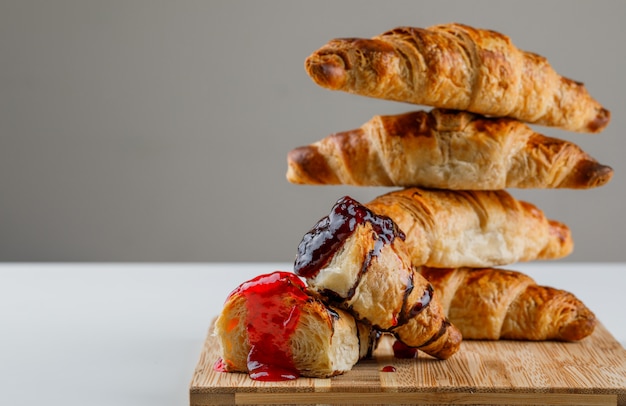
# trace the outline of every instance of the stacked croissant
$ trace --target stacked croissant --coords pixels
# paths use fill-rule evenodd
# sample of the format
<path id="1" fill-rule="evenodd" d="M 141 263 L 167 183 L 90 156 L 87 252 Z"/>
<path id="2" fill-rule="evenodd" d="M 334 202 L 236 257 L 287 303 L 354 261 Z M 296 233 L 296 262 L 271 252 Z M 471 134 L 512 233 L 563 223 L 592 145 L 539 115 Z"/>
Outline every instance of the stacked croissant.
<path id="1" fill-rule="evenodd" d="M 596 133 L 605 129 L 611 114 L 589 95 L 583 84 L 558 75 L 544 57 L 517 49 L 506 35 L 456 23 L 424 28 L 400 27 L 370 39 L 334 39 L 308 57 L 305 64 L 309 76 L 321 87 L 372 97 L 433 107 L 430 111 L 415 111 L 393 116 L 376 116 L 357 129 L 333 134 L 313 144 L 289 151 L 287 179 L 294 184 L 327 185 L 389 186 L 397 188 L 363 205 L 346 195 L 301 239 L 293 272 L 306 281 L 299 288 L 316 311 L 295 310 L 289 297 L 281 299 L 290 322 L 298 324 L 280 351 L 294 375 L 321 377 L 343 373 L 370 353 L 380 334 L 394 337 L 397 354 L 413 354 L 416 349 L 443 360 L 457 352 L 463 339 L 580 340 L 592 333 L 597 322 L 593 313 L 571 293 L 537 284 L 532 278 L 519 272 L 498 268 L 515 262 L 564 258 L 573 250 L 572 234 L 565 224 L 546 218 L 541 210 L 508 194 L 507 188 L 563 188 L 584 189 L 603 186 L 614 173 L 573 143 L 536 133 L 528 124 L 551 126 L 571 131 Z M 268 365 L 250 361 L 251 350 L 260 346 L 259 335 L 243 331 L 246 298 L 249 314 L 255 302 L 240 289 L 230 295 L 215 328 L 221 339 L 223 370 L 251 372 L 252 366 Z M 265 320 L 273 317 L 285 326 L 287 316 L 265 315 Z M 292 320 L 294 312 L 299 314 L 299 324 Z"/>

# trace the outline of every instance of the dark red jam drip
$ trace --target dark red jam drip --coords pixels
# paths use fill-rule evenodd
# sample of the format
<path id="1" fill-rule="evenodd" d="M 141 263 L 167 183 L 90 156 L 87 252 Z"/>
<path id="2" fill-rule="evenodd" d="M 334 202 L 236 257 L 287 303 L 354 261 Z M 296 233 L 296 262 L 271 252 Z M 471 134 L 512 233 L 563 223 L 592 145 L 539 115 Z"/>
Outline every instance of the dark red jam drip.
<path id="1" fill-rule="evenodd" d="M 422 311 L 423 309 L 427 307 L 432 299 L 433 293 L 433 287 L 429 284 L 424 292 L 424 293 L 418 302 L 414 304 L 409 313 L 409 319 L 414 317 Z"/>
<path id="2" fill-rule="evenodd" d="M 417 354 L 417 348 L 408 346 L 402 342 L 397 339 L 392 346 L 395 358 L 402 358 L 407 359 L 416 358 Z"/>
<path id="3" fill-rule="evenodd" d="M 373 357 L 373 354 L 376 348 L 377 348 L 383 333 L 380 331 L 373 329 L 371 331 L 370 329 L 369 339 L 369 343 L 367 353 L 365 358 L 369 359 Z M 359 345 L 363 344 L 360 341 L 360 335 L 359 337 Z"/>
<path id="4" fill-rule="evenodd" d="M 418 302 L 412 305 L 408 311 L 404 310 L 396 321 L 396 326 L 403 325 L 407 323 L 411 319 L 418 315 L 422 311 L 429 305 L 433 295 L 433 288 L 431 284 L 428 284 L 426 289 L 423 294 L 420 298 Z M 403 309 L 406 309 L 408 298 L 414 288 L 412 276 L 408 281 L 403 300 Z"/>
<path id="5" fill-rule="evenodd" d="M 319 271 L 332 257 L 336 251 L 355 230 L 357 226 L 367 222 L 371 224 L 375 233 L 376 244 L 374 249 L 368 256 L 367 262 L 371 261 L 371 257 L 378 255 L 384 244 L 391 243 L 397 237 L 405 239 L 404 235 L 389 217 L 377 215 L 367 208 L 348 196 L 344 196 L 333 206 L 329 215 L 321 219 L 303 238 L 298 247 L 298 252 L 294 266 L 295 273 L 303 277 L 310 278 L 315 277 Z"/>
<path id="6" fill-rule="evenodd" d="M 388 366 L 384 366 L 381 370 L 383 372 L 396 372 L 396 368 L 395 367 L 391 365 L 386 365 Z"/>
<path id="7" fill-rule="evenodd" d="M 409 320 L 408 311 L 406 311 L 408 299 L 414 288 L 414 283 L 413 279 L 415 274 L 411 273 L 408 278 L 404 293 L 403 298 L 402 310 L 399 315 L 394 315 L 393 325 L 396 326 L 404 324 Z"/>
<path id="8" fill-rule="evenodd" d="M 273 273 L 259 276 L 241 285 L 230 294 L 242 295 L 246 298 L 247 314 L 245 320 L 250 346 L 247 363 L 249 375 L 252 379 L 263 381 L 276 381 L 294 379 L 299 377 L 299 372 L 294 365 L 290 342 L 298 323 L 302 305 L 311 299 L 305 291 L 305 284 L 295 275 L 291 273 L 278 271 Z"/>

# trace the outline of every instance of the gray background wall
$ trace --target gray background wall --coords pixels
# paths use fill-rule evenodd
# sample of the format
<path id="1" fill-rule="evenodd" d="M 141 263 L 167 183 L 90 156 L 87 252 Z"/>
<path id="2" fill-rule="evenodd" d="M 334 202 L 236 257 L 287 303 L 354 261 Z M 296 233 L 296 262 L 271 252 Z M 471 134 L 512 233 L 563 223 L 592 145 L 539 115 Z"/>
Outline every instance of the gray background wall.
<path id="1" fill-rule="evenodd" d="M 603 188 L 586 191 L 512 191 L 514 195 L 534 203 L 552 217 L 570 224 L 577 245 L 570 261 L 625 261 L 626 219 L 623 212 L 626 189 L 626 135 L 625 1 L 139 1 L 3 0 L 0 7 L 0 261 L 292 261 L 299 239 L 344 193 L 365 201 L 387 190 L 376 188 L 294 186 L 285 181 L 287 151 L 338 131 L 356 128 L 375 114 L 401 113 L 418 107 L 363 98 L 318 88 L 303 70 L 304 58 L 333 37 L 370 37 L 399 25 L 425 26 L 455 21 L 500 31 L 510 36 L 518 47 L 544 55 L 561 74 L 584 82 L 592 94 L 613 112 L 612 124 L 598 136 L 540 128 L 545 134 L 575 141 L 600 161 L 615 168 L 614 180 Z"/>

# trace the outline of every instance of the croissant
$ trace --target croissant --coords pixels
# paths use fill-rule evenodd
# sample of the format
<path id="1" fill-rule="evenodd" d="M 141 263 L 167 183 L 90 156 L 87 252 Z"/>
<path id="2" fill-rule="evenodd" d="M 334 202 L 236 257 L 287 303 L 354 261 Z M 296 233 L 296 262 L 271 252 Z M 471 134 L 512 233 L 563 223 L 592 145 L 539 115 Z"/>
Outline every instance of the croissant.
<path id="1" fill-rule="evenodd" d="M 479 114 L 502 117 L 507 116 L 531 123 L 558 127 L 572 131 L 596 133 L 602 131 L 610 121 L 610 112 L 592 98 L 582 83 L 560 76 L 544 57 L 517 49 L 508 36 L 490 30 L 478 29 L 459 24 L 445 24 L 426 28 L 399 27 L 370 39 L 352 38 L 332 40 L 309 56 L 304 63 L 307 73 L 320 86 L 371 97 L 451 109 L 471 111 Z"/>
<path id="2" fill-rule="evenodd" d="M 563 223 L 547 219 L 541 210 L 529 203 L 517 200 L 504 190 L 494 191 L 457 191 L 408 188 L 381 195 L 365 205 L 376 214 L 390 217 L 406 235 L 406 243 L 414 266 L 426 266 L 444 268 L 497 266 L 522 261 L 562 258 L 572 252 L 573 246 L 570 229 Z"/>
<path id="3" fill-rule="evenodd" d="M 281 380 L 294 379 L 300 376 L 315 377 L 329 377 L 349 371 L 360 359 L 370 355 L 375 337 L 368 325 L 356 321 L 353 316 L 343 310 L 326 306 L 306 289 L 306 285 L 294 273 L 277 271 L 269 274 L 259 276 L 242 284 L 229 295 L 215 324 L 214 332 L 218 339 L 221 357 L 215 369 L 225 372 L 248 372 L 251 378 L 258 380 Z"/>
<path id="4" fill-rule="evenodd" d="M 404 241 L 404 236 L 390 218 L 378 216 L 350 197 L 346 196 L 339 200 L 333 207 L 329 215 L 320 220 L 303 238 L 299 246 L 294 268 L 295 273 L 305 278 L 310 287 L 324 297 L 326 302 L 350 311 L 357 319 L 372 325 L 376 331 L 390 332 L 405 346 L 416 348 L 434 357 L 446 360 L 460 348 L 461 336 L 458 330 L 444 317 L 442 308 L 430 284 L 413 269 Z"/>
<path id="5" fill-rule="evenodd" d="M 525 340 L 557 340 L 572 341 L 579 340 L 591 334 L 597 322 L 593 313 L 578 299 L 571 293 L 550 287 L 538 286 L 532 278 L 520 272 L 493 268 L 475 269 L 466 268 L 444 269 L 421 267 L 419 271 L 433 286 L 439 297 L 445 312 L 451 322 L 457 326 L 465 339 L 484 339 L 493 340 L 502 339 Z"/>
<path id="6" fill-rule="evenodd" d="M 414 186 L 460 190 L 492 190 L 510 188 L 567 188 L 582 189 L 605 185 L 614 173 L 610 167 L 600 164 L 575 144 L 539 134 L 523 123 L 510 118 L 489 118 L 462 111 L 434 109 L 430 112 L 418 111 L 397 115 L 374 117 L 358 129 L 331 135 L 311 145 L 297 148 L 289 152 L 287 178 L 290 182 L 298 184 L 344 184 L 362 186 Z"/>

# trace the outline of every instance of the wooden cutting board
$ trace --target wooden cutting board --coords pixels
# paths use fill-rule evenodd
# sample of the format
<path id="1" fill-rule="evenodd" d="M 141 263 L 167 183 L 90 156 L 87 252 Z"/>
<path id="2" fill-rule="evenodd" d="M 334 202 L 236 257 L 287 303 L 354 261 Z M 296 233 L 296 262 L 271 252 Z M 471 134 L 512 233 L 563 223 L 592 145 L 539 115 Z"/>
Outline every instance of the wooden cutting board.
<path id="1" fill-rule="evenodd" d="M 626 351 L 603 326 L 599 325 L 593 335 L 577 343 L 497 341 L 464 341 L 461 350 L 448 360 L 439 361 L 421 353 L 417 359 L 394 359 L 390 340 L 381 342 L 372 359 L 361 361 L 349 373 L 328 379 L 301 378 L 284 382 L 262 382 L 251 380 L 246 374 L 214 372 L 213 366 L 218 358 L 216 339 L 209 332 L 190 386 L 190 406 L 213 405 L 285 404 L 394 404 L 439 405 L 443 404 L 526 405 L 626 405 Z M 395 366 L 395 372 L 382 372 L 385 366 Z"/>

